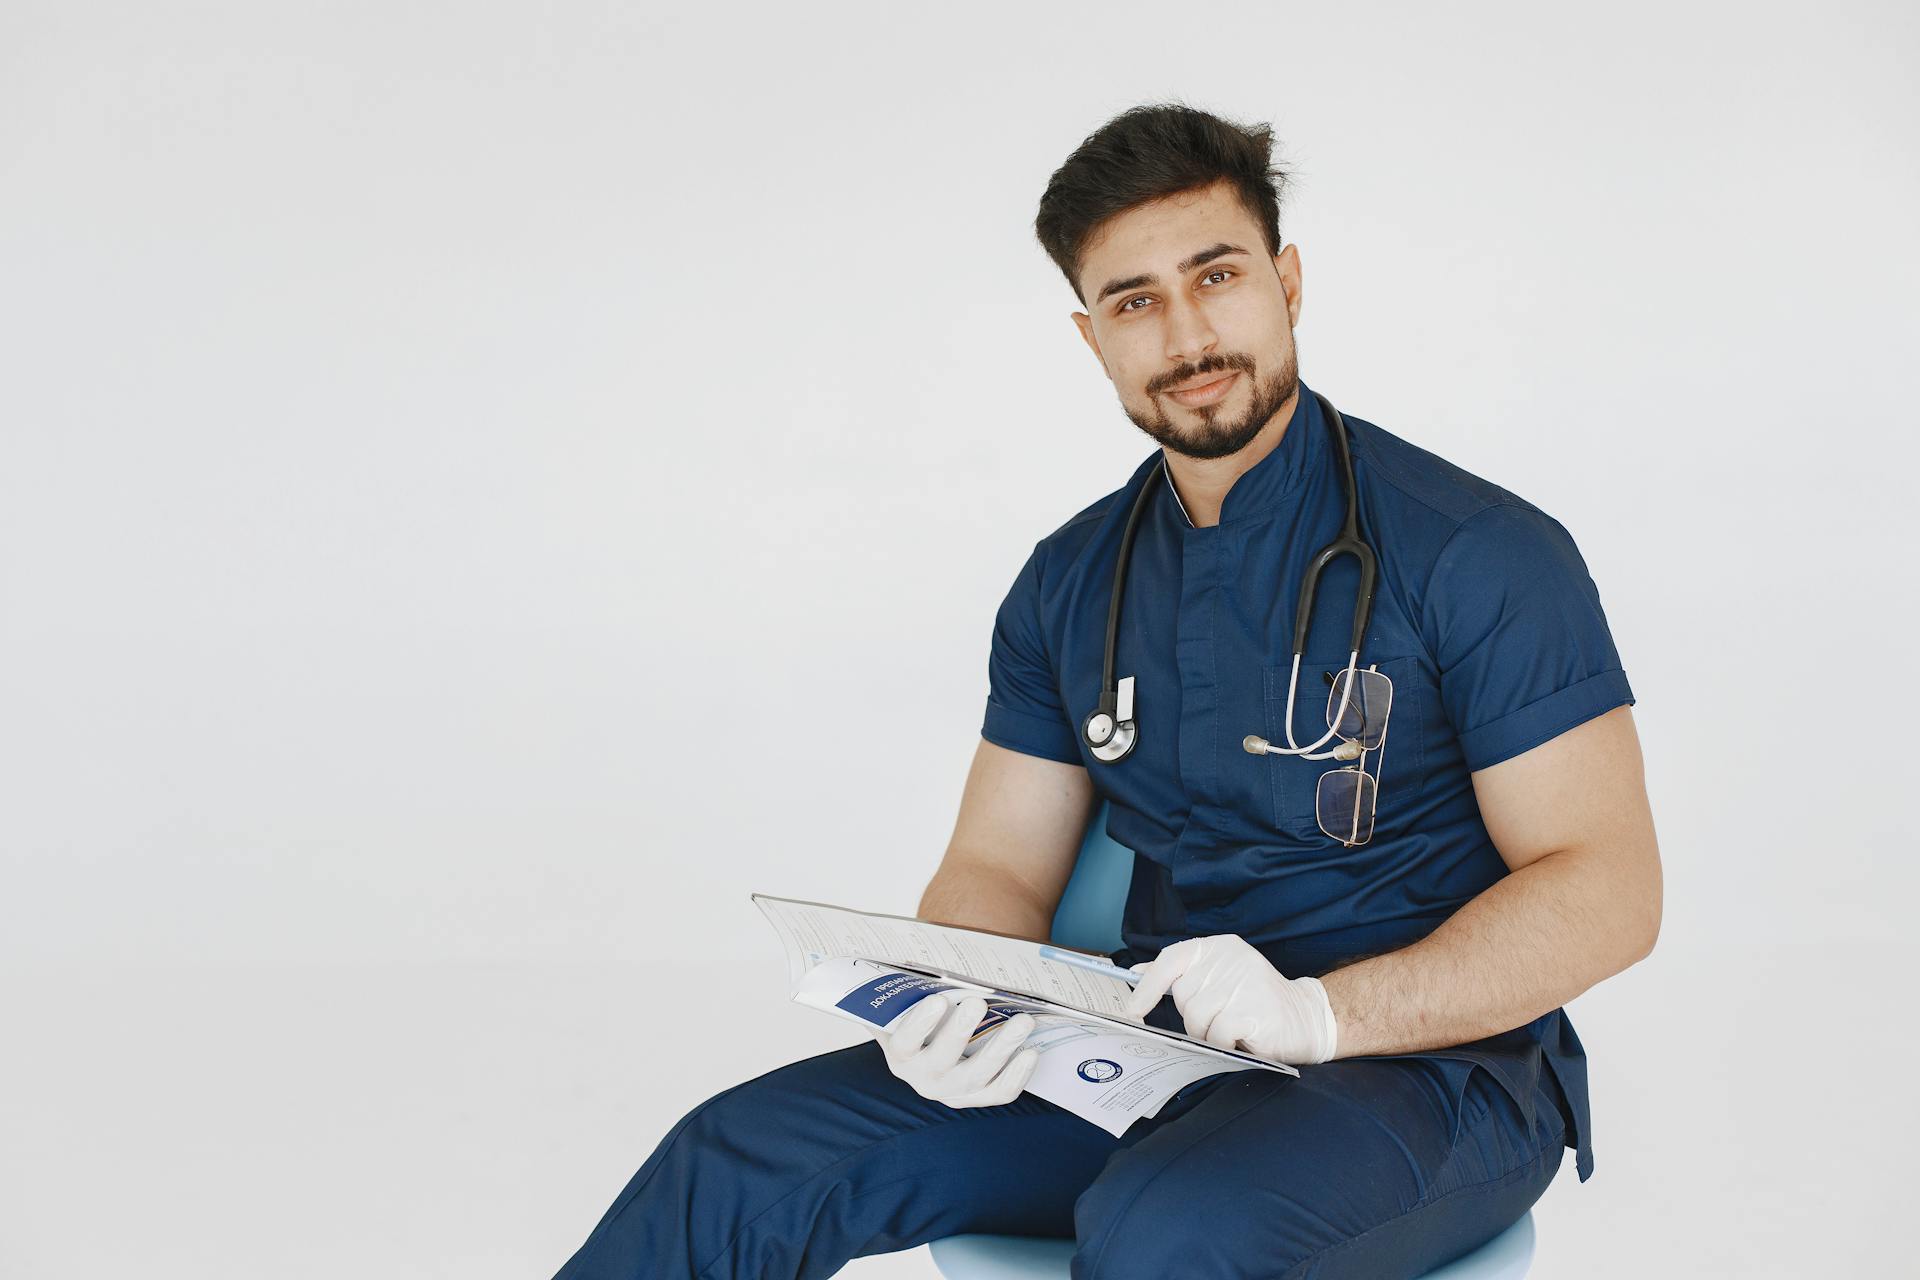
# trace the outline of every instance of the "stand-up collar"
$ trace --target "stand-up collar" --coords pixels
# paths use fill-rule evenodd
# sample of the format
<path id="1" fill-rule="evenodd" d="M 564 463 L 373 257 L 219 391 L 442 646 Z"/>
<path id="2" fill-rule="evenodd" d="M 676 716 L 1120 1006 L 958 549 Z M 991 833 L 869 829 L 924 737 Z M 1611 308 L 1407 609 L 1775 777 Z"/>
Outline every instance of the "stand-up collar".
<path id="1" fill-rule="evenodd" d="M 1224 526 L 1260 517 L 1290 498 L 1323 455 L 1326 426 L 1316 396 L 1304 381 L 1299 381 L 1295 408 L 1281 439 L 1263 459 L 1236 479 L 1223 500 L 1219 525 Z M 1167 486 L 1187 528 L 1194 527 L 1178 495 L 1163 450 L 1161 462 Z"/>

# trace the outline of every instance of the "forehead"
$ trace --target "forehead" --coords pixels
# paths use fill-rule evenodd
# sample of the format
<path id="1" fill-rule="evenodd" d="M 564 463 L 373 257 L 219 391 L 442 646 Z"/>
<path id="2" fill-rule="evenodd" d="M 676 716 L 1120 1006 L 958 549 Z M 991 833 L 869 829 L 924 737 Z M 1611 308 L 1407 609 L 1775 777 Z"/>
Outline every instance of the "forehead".
<path id="1" fill-rule="evenodd" d="M 1098 288 L 1098 282 L 1112 276 L 1171 269 L 1172 262 L 1221 240 L 1249 247 L 1265 243 L 1255 219 L 1250 215 L 1229 183 L 1221 181 L 1129 209 L 1102 222 L 1081 253 L 1081 283 Z"/>

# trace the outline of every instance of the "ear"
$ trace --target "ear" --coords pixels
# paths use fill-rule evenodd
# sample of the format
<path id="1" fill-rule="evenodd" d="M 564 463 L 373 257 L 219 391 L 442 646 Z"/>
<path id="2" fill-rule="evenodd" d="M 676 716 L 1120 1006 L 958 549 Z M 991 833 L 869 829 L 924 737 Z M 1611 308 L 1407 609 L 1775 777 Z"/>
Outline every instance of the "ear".
<path id="1" fill-rule="evenodd" d="M 1089 315 L 1083 312 L 1072 312 L 1071 316 L 1083 339 L 1100 362 L 1103 372 L 1111 379 L 1111 375 L 1092 330 L 1091 319 Z"/>
<path id="2" fill-rule="evenodd" d="M 1290 242 L 1283 247 L 1280 253 L 1273 256 L 1274 267 L 1286 293 L 1290 325 L 1298 327 L 1302 304 L 1302 276 L 1297 244 Z"/>

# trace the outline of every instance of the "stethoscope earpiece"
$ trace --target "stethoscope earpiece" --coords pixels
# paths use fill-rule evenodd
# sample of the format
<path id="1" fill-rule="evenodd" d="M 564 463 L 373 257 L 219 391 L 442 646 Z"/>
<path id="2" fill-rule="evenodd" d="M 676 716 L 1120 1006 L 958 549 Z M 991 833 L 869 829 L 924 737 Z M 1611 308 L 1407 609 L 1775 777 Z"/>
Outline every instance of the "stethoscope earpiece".
<path id="1" fill-rule="evenodd" d="M 1326 758 L 1342 760 L 1353 760 L 1361 757 L 1363 749 L 1360 743 L 1351 739 L 1344 739 L 1336 748 L 1322 755 L 1307 757 L 1314 759 Z M 1250 754 L 1296 754 L 1292 750 L 1274 747 L 1269 741 L 1256 735 L 1247 735 L 1242 742 L 1243 750 Z"/>

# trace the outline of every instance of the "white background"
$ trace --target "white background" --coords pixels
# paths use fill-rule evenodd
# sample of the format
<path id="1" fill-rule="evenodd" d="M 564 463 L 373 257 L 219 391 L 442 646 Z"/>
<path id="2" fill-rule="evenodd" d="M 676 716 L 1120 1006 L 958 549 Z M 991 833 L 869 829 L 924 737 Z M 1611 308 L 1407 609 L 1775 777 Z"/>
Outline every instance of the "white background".
<path id="1" fill-rule="evenodd" d="M 0 2 L 0 707 L 0 1272 L 8 1276 L 544 1277 L 561 1264 L 675 1118 L 725 1086 L 859 1034 L 786 1002 L 777 944 L 747 896 L 757 890 L 910 914 L 945 845 L 982 713 L 992 613 L 1032 545 L 1149 453 L 1067 319 L 1075 302 L 1030 230 L 1045 179 L 1086 133 L 1129 104 L 1169 97 L 1275 127 L 1298 180 L 1282 219 L 1304 262 L 1301 375 L 1340 405 L 1521 493 L 1572 529 L 1599 584 L 1633 686 L 1666 868 L 1665 930 L 1653 956 L 1570 1006 L 1591 1055 L 1597 1176 L 1579 1185 L 1569 1158 L 1538 1210 L 1540 1276 L 1884 1274 L 1910 1258 L 1914 853 L 1913 495 L 1919 23 L 1907 5 L 1309 6 L 979 5 L 936 19 L 897 7 L 5 2 Z M 932 1276 L 925 1249 L 853 1263 L 861 1280 Z"/>

